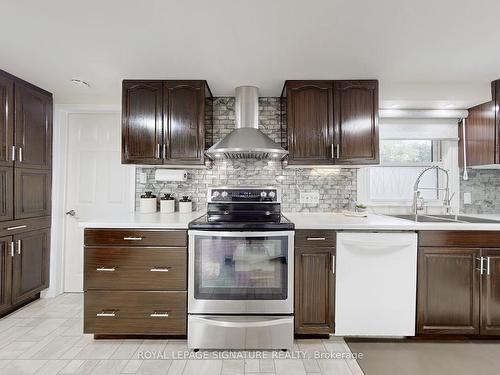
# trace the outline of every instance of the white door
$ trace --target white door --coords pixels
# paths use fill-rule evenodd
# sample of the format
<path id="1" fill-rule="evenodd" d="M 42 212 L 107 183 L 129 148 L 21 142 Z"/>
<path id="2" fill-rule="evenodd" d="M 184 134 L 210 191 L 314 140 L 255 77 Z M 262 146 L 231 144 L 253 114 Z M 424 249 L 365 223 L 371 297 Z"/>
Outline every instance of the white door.
<path id="1" fill-rule="evenodd" d="M 64 252 L 64 292 L 81 292 L 83 288 L 83 229 L 78 227 L 78 221 L 108 216 L 125 214 L 133 210 L 133 182 L 132 177 L 133 167 L 121 165 L 121 126 L 119 113 L 80 113 L 78 114 L 69 114 L 68 125 L 68 138 L 66 200 L 65 210 L 66 214 Z"/>

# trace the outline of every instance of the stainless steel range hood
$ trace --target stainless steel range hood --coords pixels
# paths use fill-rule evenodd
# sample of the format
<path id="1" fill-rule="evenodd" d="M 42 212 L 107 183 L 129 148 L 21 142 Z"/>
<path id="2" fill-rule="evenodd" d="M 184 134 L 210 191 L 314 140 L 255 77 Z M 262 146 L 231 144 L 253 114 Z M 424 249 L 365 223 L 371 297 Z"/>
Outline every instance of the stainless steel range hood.
<path id="1" fill-rule="evenodd" d="M 235 93 L 235 116 L 236 122 L 235 129 L 229 134 L 206 151 L 206 155 L 212 159 L 259 159 L 282 160 L 289 152 L 281 147 L 258 129 L 258 88 L 251 86 L 241 86 L 236 88 Z"/>

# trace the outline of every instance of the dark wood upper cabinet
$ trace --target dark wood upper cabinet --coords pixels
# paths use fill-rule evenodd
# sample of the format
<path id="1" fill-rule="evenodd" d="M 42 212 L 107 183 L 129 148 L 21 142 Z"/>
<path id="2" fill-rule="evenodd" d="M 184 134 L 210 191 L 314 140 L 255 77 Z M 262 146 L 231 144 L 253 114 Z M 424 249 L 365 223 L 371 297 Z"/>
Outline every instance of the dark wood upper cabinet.
<path id="1" fill-rule="evenodd" d="M 15 192 L 14 205 L 14 215 L 15 219 L 21 219 L 51 215 L 51 171 L 32 169 L 20 168 L 16 168 L 14 179 Z"/>
<path id="2" fill-rule="evenodd" d="M 16 166 L 30 168 L 47 169 L 51 169 L 52 147 L 52 95 L 42 90 L 21 82 L 16 82 L 15 87 L 15 138 L 16 154 L 15 158 Z"/>
<path id="3" fill-rule="evenodd" d="M 163 146 L 163 85 L 162 81 L 146 81 L 124 80 L 122 87 L 122 163 L 129 164 L 162 164 L 162 157 L 161 153 Z"/>
<path id="4" fill-rule="evenodd" d="M 207 99 L 212 97 L 206 81 L 200 80 L 168 81 L 124 80 L 122 90 L 122 162 L 128 164 L 204 164 L 205 136 L 205 129 L 213 117 L 206 114 L 212 107 L 207 103 Z"/>
<path id="5" fill-rule="evenodd" d="M 0 166 L 0 221 L 5 221 L 14 219 L 14 167 Z"/>
<path id="6" fill-rule="evenodd" d="M 288 135 L 289 164 L 313 165 L 338 164 L 356 165 L 375 164 L 379 163 L 378 108 L 378 80 L 329 81 L 286 81 L 281 98 L 282 106 L 282 129 L 286 128 Z"/>
<path id="7" fill-rule="evenodd" d="M 0 165 L 12 166 L 13 160 L 12 151 L 13 153 L 14 131 L 14 79 L 1 74 L 0 71 Z"/>
<path id="8" fill-rule="evenodd" d="M 480 330 L 479 308 L 480 304 L 480 272 L 475 269 L 479 266 L 478 259 L 481 250 L 472 248 L 426 247 L 419 248 L 418 268 L 417 333 L 422 334 L 453 334 L 474 335 L 479 334 Z"/>
<path id="9" fill-rule="evenodd" d="M 166 146 L 164 150 L 164 164 L 204 164 L 205 134 L 205 104 L 206 90 L 207 86 L 205 81 L 166 81 L 164 84 L 164 98 L 165 102 L 164 107 L 164 138 Z"/>
<path id="10" fill-rule="evenodd" d="M 15 254 L 13 258 L 13 276 L 12 299 L 13 304 L 24 300 L 29 296 L 35 294 L 49 286 L 49 241 L 50 229 L 44 229 L 42 230 L 28 232 L 13 236 L 13 240 L 15 245 Z"/>
<path id="11" fill-rule="evenodd" d="M 13 255 L 12 250 L 12 236 L 0 238 L 0 313 L 5 310 L 11 306 L 11 290 L 12 268 L 12 261 Z"/>
<path id="12" fill-rule="evenodd" d="M 500 335 L 500 249 L 483 249 L 481 255 L 484 258 L 483 263 L 484 267 L 483 271 L 481 293 L 481 335 Z"/>
<path id="13" fill-rule="evenodd" d="M 282 101 L 286 101 L 286 118 L 288 137 L 289 164 L 332 164 L 334 156 L 333 143 L 333 88 L 332 81 L 287 81 L 284 88 Z"/>
<path id="14" fill-rule="evenodd" d="M 378 81 L 374 80 L 357 80 L 355 81 L 334 81 L 334 124 L 336 156 L 336 164 L 379 164 L 378 106 Z"/>

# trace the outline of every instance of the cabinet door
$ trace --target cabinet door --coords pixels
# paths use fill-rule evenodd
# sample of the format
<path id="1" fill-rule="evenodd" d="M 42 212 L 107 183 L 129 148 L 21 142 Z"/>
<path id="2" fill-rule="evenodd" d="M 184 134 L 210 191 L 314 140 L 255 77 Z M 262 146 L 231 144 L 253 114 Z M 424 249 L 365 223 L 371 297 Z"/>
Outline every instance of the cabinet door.
<path id="1" fill-rule="evenodd" d="M 0 238 L 0 313 L 11 306 L 11 294 L 12 262 L 13 257 L 12 248 L 12 236 Z"/>
<path id="2" fill-rule="evenodd" d="M 0 221 L 4 221 L 13 220 L 14 211 L 13 213 L 14 206 L 14 196 L 13 192 L 14 186 L 14 168 L 10 166 L 0 166 Z"/>
<path id="3" fill-rule="evenodd" d="M 16 166 L 29 168 L 50 169 L 51 165 L 52 143 L 52 96 L 47 93 L 23 83 L 15 83 L 15 132 L 16 158 Z"/>
<path id="4" fill-rule="evenodd" d="M 338 164 L 377 164 L 379 160 L 378 115 L 378 81 L 374 80 L 368 80 L 364 81 L 334 81 L 334 115 L 335 137 L 335 162 Z"/>
<path id="5" fill-rule="evenodd" d="M 51 215 L 51 171 L 43 170 L 20 168 L 15 168 L 15 196 L 14 213 L 15 219 L 19 219 L 46 216 Z"/>
<path id="6" fill-rule="evenodd" d="M 295 249 L 295 334 L 328 334 L 334 332 L 334 261 L 335 249 L 326 247 L 301 247 Z"/>
<path id="7" fill-rule="evenodd" d="M 205 118 L 205 81 L 165 81 L 164 98 L 165 102 L 164 123 L 164 163 L 169 164 L 203 164 L 204 160 L 205 132 L 204 126 Z"/>
<path id="8" fill-rule="evenodd" d="M 161 148 L 163 143 L 162 136 L 163 123 L 162 122 L 162 100 L 163 96 L 162 91 L 163 85 L 161 81 L 123 81 L 122 92 L 122 163 L 127 164 L 162 164 Z"/>
<path id="9" fill-rule="evenodd" d="M 500 335 L 500 249 L 490 249 L 481 251 L 484 258 L 484 266 L 481 291 L 482 292 L 481 305 L 481 335 Z"/>
<path id="10" fill-rule="evenodd" d="M 419 247 L 418 273 L 417 330 L 419 334 L 479 334 L 479 294 L 480 273 L 477 269 L 479 265 L 479 250 L 466 248 Z"/>
<path id="11" fill-rule="evenodd" d="M 15 247 L 15 254 L 13 258 L 13 277 L 12 298 L 13 304 L 20 302 L 30 297 L 48 287 L 49 281 L 49 229 L 28 232 L 13 236 Z"/>
<path id="12" fill-rule="evenodd" d="M 12 166 L 13 160 L 12 149 L 13 151 L 14 133 L 14 84 L 13 79 L 2 75 L 0 71 L 0 165 Z"/>
<path id="13" fill-rule="evenodd" d="M 333 100 L 332 81 L 288 81 L 286 84 L 286 97 L 288 138 L 289 152 L 289 164 L 302 164 L 306 165 L 325 164 L 333 164 Z"/>

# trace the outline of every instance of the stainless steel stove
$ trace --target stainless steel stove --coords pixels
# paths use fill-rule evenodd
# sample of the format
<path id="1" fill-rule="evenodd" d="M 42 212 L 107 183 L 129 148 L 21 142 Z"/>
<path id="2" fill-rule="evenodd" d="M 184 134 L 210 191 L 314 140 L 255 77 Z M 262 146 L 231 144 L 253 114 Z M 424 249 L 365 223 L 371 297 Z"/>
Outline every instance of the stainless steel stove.
<path id="1" fill-rule="evenodd" d="M 293 345 L 293 269 L 294 225 L 281 214 L 281 198 L 279 189 L 271 187 L 225 187 L 209 189 L 207 213 L 189 224 L 188 347 L 194 349 L 291 349 Z"/>

